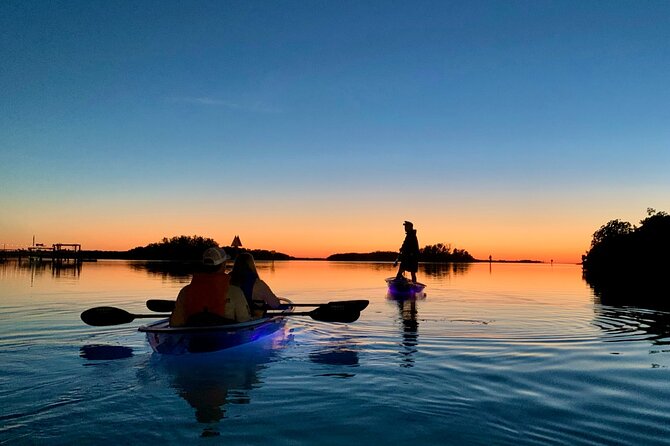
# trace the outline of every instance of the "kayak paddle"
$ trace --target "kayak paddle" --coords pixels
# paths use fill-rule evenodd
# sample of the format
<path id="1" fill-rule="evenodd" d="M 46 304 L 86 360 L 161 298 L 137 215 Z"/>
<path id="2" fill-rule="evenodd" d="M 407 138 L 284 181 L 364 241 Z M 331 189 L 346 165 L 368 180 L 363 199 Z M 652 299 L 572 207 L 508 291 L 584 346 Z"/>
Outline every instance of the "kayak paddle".
<path id="1" fill-rule="evenodd" d="M 369 302 L 368 300 L 352 300 L 348 301 L 335 301 L 324 304 L 281 304 L 279 308 L 281 309 L 285 309 L 289 307 L 316 307 L 331 306 L 346 307 L 351 311 L 363 311 L 368 306 Z M 175 301 L 171 300 L 151 299 L 146 302 L 147 308 L 152 311 L 161 312 L 170 312 L 174 310 L 175 305 Z"/>
<path id="2" fill-rule="evenodd" d="M 166 318 L 170 317 L 170 314 L 133 314 L 119 308 L 102 306 L 104 307 L 95 307 L 82 312 L 81 317 L 82 321 L 88 325 L 95 326 L 106 326 L 123 324 L 132 322 L 135 318 Z"/>
<path id="3" fill-rule="evenodd" d="M 113 307 L 96 307 L 84 311 L 81 315 L 82 321 L 91 326 L 108 326 L 129 323 L 138 318 L 168 318 L 171 314 L 133 314 L 121 309 Z M 267 312 L 266 317 L 280 316 L 284 317 L 289 316 L 308 316 L 315 320 L 325 322 L 333 322 L 350 323 L 356 321 L 360 316 L 360 311 L 345 305 L 338 305 L 335 301 L 333 303 L 322 305 L 311 311 L 307 312 Z"/>

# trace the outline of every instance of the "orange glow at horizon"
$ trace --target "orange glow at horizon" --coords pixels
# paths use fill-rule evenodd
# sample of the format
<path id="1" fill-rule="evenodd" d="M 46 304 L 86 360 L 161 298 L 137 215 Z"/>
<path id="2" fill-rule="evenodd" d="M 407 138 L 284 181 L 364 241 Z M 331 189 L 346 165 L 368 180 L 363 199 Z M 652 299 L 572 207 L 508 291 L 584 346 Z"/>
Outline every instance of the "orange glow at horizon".
<path id="1" fill-rule="evenodd" d="M 104 202 L 82 208 L 73 203 L 60 203 L 56 205 L 32 206 L 22 203 L 14 203 L 14 212 L 5 214 L 0 222 L 0 244 L 30 246 L 34 234 L 37 243 L 80 243 L 83 250 L 125 250 L 181 235 L 197 235 L 211 238 L 223 246 L 229 246 L 235 235 L 239 235 L 245 248 L 274 250 L 296 257 L 324 258 L 334 253 L 385 251 L 397 251 L 405 237 L 402 222 L 406 219 L 414 221 L 421 247 L 439 243 L 466 250 L 477 259 L 486 260 L 490 256 L 498 260 L 535 260 L 559 263 L 577 263 L 588 249 L 593 232 L 613 217 L 637 223 L 641 215 L 627 213 L 616 207 L 600 209 L 579 202 L 544 204 L 536 211 L 542 202 L 490 205 L 458 202 L 438 209 L 433 203 L 417 200 L 400 214 L 390 203 L 380 199 L 372 206 L 366 206 L 365 200 L 349 202 L 341 198 L 322 197 L 321 201 L 307 200 L 278 204 L 268 198 L 256 200 L 252 205 L 243 201 L 231 203 L 224 207 L 213 207 L 200 201 L 192 203 L 185 199 L 158 206 L 153 203 Z"/>
<path id="2" fill-rule="evenodd" d="M 205 220 L 195 224 L 174 221 L 169 224 L 158 224 L 136 221 L 84 224 L 80 227 L 50 225 L 46 228 L 31 228 L 9 242 L 26 246 L 31 245 L 33 232 L 37 242 L 49 246 L 54 243 L 81 243 L 84 250 L 126 250 L 160 241 L 164 237 L 184 235 L 198 235 L 212 238 L 222 246 L 229 246 L 234 236 L 239 235 L 245 248 L 274 250 L 296 257 L 323 258 L 336 253 L 384 251 L 396 251 L 402 243 L 404 234 L 401 224 L 392 224 L 387 221 L 355 224 L 340 222 L 331 225 L 321 224 L 299 224 L 295 222 L 285 222 L 264 226 L 263 222 L 249 224 L 229 223 L 224 225 Z M 559 232 L 554 230 L 543 230 L 523 227 L 491 228 L 474 225 L 452 225 L 448 227 L 422 222 L 416 224 L 420 246 L 441 243 L 451 245 L 452 249 L 465 249 L 477 259 L 486 260 L 490 255 L 496 260 L 536 260 L 561 263 L 577 263 L 588 248 L 594 227 L 586 225 Z"/>

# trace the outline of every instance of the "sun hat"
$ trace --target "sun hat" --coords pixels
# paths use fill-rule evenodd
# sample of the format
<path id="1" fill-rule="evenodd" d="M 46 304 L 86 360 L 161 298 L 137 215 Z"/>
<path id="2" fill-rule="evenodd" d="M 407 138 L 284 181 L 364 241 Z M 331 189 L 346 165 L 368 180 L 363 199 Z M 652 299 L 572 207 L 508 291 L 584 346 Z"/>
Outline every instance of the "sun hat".
<path id="1" fill-rule="evenodd" d="M 203 263 L 207 265 L 215 265 L 213 266 L 219 265 L 223 263 L 231 258 L 223 249 L 219 248 L 209 248 L 204 252 L 203 257 Z"/>

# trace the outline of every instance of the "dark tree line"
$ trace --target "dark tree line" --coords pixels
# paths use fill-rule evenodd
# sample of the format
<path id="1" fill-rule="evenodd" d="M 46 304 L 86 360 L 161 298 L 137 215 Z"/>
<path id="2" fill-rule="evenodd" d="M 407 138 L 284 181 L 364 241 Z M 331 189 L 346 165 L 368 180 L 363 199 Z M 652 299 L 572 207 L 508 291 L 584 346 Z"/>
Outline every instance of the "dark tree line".
<path id="1" fill-rule="evenodd" d="M 590 250 L 582 257 L 584 276 L 597 294 L 612 301 L 627 301 L 631 303 L 670 301 L 667 282 L 668 271 L 670 267 L 670 214 L 649 208 L 647 211 L 648 215 L 636 226 L 621 220 L 612 220 L 598 229 L 593 235 Z"/>
<path id="2" fill-rule="evenodd" d="M 151 243 L 143 247 L 137 247 L 128 251 L 128 258 L 146 260 L 172 260 L 190 262 L 198 262 L 202 260 L 202 256 L 205 250 L 212 247 L 220 247 L 218 243 L 213 239 L 195 235 L 191 236 L 182 235 L 169 238 L 164 238 L 159 242 L 155 243 Z M 287 260 L 292 258 L 286 254 L 267 250 L 256 249 L 254 250 L 246 250 L 238 248 L 234 248 L 229 247 L 222 247 L 227 253 L 233 257 L 240 252 L 250 252 L 256 260 Z"/>
<path id="3" fill-rule="evenodd" d="M 420 260 L 427 262 L 471 262 L 475 261 L 474 257 L 469 254 L 467 250 L 455 248 L 452 250 L 450 245 L 439 243 L 434 245 L 427 245 L 420 250 Z"/>
<path id="4" fill-rule="evenodd" d="M 364 253 L 340 253 L 331 255 L 325 260 L 336 261 L 356 261 L 379 262 L 387 261 L 391 262 L 395 261 L 398 256 L 398 252 L 388 251 L 374 251 L 376 252 Z"/>
<path id="5" fill-rule="evenodd" d="M 181 235 L 170 238 L 164 238 L 159 242 L 155 243 L 151 243 L 143 247 L 137 247 L 128 251 L 129 256 L 132 258 L 148 260 L 168 260 L 197 261 L 201 259 L 204 251 L 209 248 L 214 247 L 219 247 L 218 243 L 212 239 L 196 235 L 192 236 Z"/>
<path id="6" fill-rule="evenodd" d="M 425 262 L 448 263 L 451 262 L 472 262 L 476 260 L 464 249 L 453 249 L 447 244 L 439 243 L 435 245 L 428 245 L 420 249 L 419 261 Z M 393 262 L 398 258 L 398 252 L 390 251 L 376 251 L 368 253 L 346 253 L 334 254 L 328 257 L 327 260 L 336 261 L 359 261 L 380 262 L 384 261 Z"/>

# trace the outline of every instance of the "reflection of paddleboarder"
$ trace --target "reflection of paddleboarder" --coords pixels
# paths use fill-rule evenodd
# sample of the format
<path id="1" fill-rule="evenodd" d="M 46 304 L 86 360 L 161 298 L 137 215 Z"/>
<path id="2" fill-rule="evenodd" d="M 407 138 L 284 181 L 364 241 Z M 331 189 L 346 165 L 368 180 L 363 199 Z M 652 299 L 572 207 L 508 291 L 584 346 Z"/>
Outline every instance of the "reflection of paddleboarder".
<path id="1" fill-rule="evenodd" d="M 398 258 L 394 264 L 395 267 L 400 261 L 400 266 L 397 274 L 396 279 L 402 279 L 405 271 L 411 272 L 411 277 L 413 282 L 416 282 L 416 273 L 418 270 L 419 248 L 418 240 L 416 234 L 417 230 L 413 229 L 413 225 L 410 221 L 405 221 L 404 226 L 406 233 L 405 239 L 400 249 L 400 252 Z"/>
<path id="2" fill-rule="evenodd" d="M 417 352 L 418 340 L 418 331 L 417 308 L 415 299 L 398 300 L 398 307 L 401 319 L 403 331 L 402 336 L 402 345 L 405 349 L 400 352 L 404 357 L 401 367 L 412 367 L 414 364 L 413 354 Z"/>

